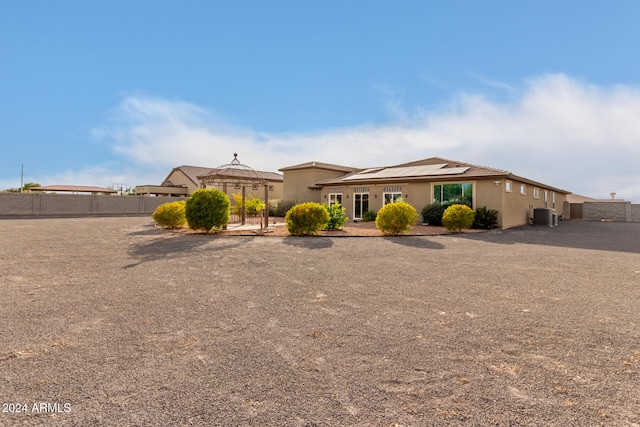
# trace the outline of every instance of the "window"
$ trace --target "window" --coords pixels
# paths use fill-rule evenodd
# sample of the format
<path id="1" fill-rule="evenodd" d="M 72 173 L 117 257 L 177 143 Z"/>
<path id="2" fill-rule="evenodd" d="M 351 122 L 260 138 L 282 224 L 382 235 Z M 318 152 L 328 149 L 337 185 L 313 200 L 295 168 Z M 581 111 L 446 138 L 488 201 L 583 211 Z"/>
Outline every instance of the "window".
<path id="1" fill-rule="evenodd" d="M 329 206 L 331 206 L 335 204 L 339 204 L 342 205 L 342 193 L 330 193 L 329 196 L 329 203 L 328 201 Z"/>
<path id="2" fill-rule="evenodd" d="M 546 189 L 544 192 L 544 208 L 547 208 L 548 206 L 548 192 Z"/>
<path id="3" fill-rule="evenodd" d="M 508 180 L 506 180 L 505 183 L 505 191 L 508 192 L 512 192 L 512 182 Z"/>
<path id="4" fill-rule="evenodd" d="M 395 202 L 402 198 L 402 191 L 401 187 L 397 186 L 399 187 L 384 187 L 383 198 L 384 205 Z"/>
<path id="5" fill-rule="evenodd" d="M 354 188 L 354 212 L 353 219 L 362 219 L 362 215 L 369 210 L 369 197 L 368 188 Z"/>
<path id="6" fill-rule="evenodd" d="M 473 196 L 473 184 L 469 183 L 457 183 L 455 184 L 438 184 L 433 186 L 434 190 L 434 203 L 440 203 L 459 202 L 472 206 Z"/>
<path id="7" fill-rule="evenodd" d="M 535 199 L 539 199 L 540 198 L 539 193 L 539 188 L 535 187 L 534 186 L 533 192 L 533 196 Z"/>
<path id="8" fill-rule="evenodd" d="M 526 188 L 525 184 L 520 184 L 520 194 L 522 195 L 526 195 Z"/>
<path id="9" fill-rule="evenodd" d="M 330 188 L 329 191 L 328 203 L 330 207 L 331 206 L 335 204 L 341 204 L 342 206 L 342 189 L 340 188 Z"/>
<path id="10" fill-rule="evenodd" d="M 556 210 L 555 209 L 556 207 L 555 204 L 556 206 L 555 196 L 555 192 L 553 192 L 551 193 L 552 197 L 552 209 Z"/>

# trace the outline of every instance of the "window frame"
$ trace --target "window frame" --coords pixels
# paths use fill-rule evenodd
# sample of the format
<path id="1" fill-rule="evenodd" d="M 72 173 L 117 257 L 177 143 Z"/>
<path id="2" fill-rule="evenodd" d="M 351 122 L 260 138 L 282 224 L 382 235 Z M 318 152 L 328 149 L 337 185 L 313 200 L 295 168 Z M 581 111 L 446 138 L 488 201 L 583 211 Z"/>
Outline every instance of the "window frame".
<path id="1" fill-rule="evenodd" d="M 548 191 L 546 190 L 544 190 L 544 208 L 548 208 Z"/>
<path id="2" fill-rule="evenodd" d="M 400 191 L 396 192 L 396 191 L 388 192 L 383 192 L 383 206 L 387 204 L 392 203 L 397 201 L 397 199 L 402 199 L 402 192 Z M 387 195 L 390 195 L 391 200 L 387 202 Z M 399 196 L 397 197 L 394 196 Z"/>
<path id="3" fill-rule="evenodd" d="M 335 204 L 339 204 L 342 206 L 343 193 L 341 192 L 333 192 L 328 194 L 328 206 L 332 206 Z M 339 198 L 341 200 L 337 201 L 336 200 L 334 200 Z M 333 201 L 331 200 L 334 199 Z"/>
<path id="4" fill-rule="evenodd" d="M 389 203 L 391 203 L 396 202 L 398 198 L 402 199 L 402 187 L 400 186 L 388 186 L 383 188 L 383 192 L 382 196 L 383 206 Z M 387 195 L 390 195 L 390 201 L 387 201 Z"/>
<path id="5" fill-rule="evenodd" d="M 444 186 L 449 185 L 457 185 L 461 186 L 461 197 L 465 199 L 465 187 L 470 185 L 471 192 L 471 196 L 469 200 L 472 206 L 471 207 L 475 206 L 476 191 L 477 181 L 462 181 L 458 182 L 452 182 L 436 183 L 432 183 L 431 187 L 432 197 L 432 203 L 445 203 L 443 200 Z M 441 192 L 440 196 L 436 198 L 436 189 L 437 185 L 441 187 Z"/>
<path id="6" fill-rule="evenodd" d="M 369 210 L 370 194 L 369 192 L 358 192 L 354 191 L 353 196 L 353 220 L 361 220 L 365 212 Z M 358 205 L 361 211 L 359 216 L 356 215 L 356 209 Z M 366 196 L 366 205 L 367 209 L 362 208 L 365 201 L 362 196 Z M 357 199 L 360 198 L 360 200 Z"/>

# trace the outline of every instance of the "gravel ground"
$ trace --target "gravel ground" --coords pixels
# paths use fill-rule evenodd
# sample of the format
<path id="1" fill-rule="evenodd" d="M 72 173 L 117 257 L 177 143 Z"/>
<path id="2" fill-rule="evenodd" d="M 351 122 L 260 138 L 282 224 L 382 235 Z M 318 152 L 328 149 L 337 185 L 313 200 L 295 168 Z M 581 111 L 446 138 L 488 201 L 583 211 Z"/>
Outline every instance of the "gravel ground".
<path id="1" fill-rule="evenodd" d="M 0 425 L 103 426 L 373 426 L 478 425 L 640 426 L 640 224 L 563 221 L 558 228 L 536 227 L 458 235 L 384 237 L 339 237 L 225 236 L 179 233 L 156 229 L 149 217 L 0 220 L 0 362 L 2 407 Z"/>

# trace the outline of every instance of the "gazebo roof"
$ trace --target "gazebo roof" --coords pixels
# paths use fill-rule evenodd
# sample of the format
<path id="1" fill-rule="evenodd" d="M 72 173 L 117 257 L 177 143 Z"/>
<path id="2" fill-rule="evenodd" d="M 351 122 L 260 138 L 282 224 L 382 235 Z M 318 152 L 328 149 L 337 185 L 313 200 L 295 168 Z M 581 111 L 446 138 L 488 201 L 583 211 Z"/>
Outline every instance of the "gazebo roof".
<path id="1" fill-rule="evenodd" d="M 232 183 L 263 184 L 267 183 L 266 179 L 259 172 L 248 166 L 241 164 L 237 157 L 237 153 L 234 153 L 234 159 L 228 164 L 222 165 L 212 170 L 206 174 L 197 176 L 199 180 L 206 184 L 219 183 Z"/>

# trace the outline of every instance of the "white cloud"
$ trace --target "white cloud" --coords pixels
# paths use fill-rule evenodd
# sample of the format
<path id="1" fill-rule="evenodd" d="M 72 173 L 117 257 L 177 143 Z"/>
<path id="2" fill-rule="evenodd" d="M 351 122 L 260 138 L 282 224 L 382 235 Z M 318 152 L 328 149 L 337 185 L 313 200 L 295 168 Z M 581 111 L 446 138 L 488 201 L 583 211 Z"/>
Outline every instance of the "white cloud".
<path id="1" fill-rule="evenodd" d="M 617 191 L 617 197 L 640 202 L 640 88 L 627 86 L 597 86 L 559 74 L 541 76 L 527 80 L 521 89 L 509 88 L 511 97 L 508 102 L 495 102 L 476 94 L 462 94 L 443 109 L 437 111 L 393 112 L 394 122 L 386 125 L 363 125 L 308 134 L 293 133 L 273 134 L 230 126 L 211 112 L 185 102 L 133 96 L 125 98 L 117 109 L 116 120 L 95 131 L 95 135 L 112 144 L 114 150 L 133 163 L 122 179 L 128 182 L 137 179 L 136 184 L 159 183 L 173 167 L 186 164 L 212 167 L 229 162 L 237 151 L 242 162 L 259 170 L 275 171 L 279 168 L 313 160 L 362 167 L 396 164 L 433 156 L 439 156 L 508 170 L 516 174 L 587 196 L 606 198 L 611 191 Z"/>

